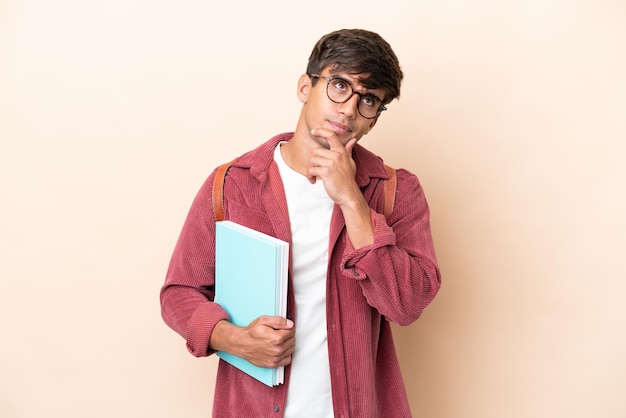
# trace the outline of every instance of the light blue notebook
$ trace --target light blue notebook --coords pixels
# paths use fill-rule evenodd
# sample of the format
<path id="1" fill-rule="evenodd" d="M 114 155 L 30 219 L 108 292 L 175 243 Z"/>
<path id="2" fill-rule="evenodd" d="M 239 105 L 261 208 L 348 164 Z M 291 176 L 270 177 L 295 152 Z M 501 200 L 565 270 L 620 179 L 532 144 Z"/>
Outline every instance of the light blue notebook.
<path id="1" fill-rule="evenodd" d="M 225 220 L 216 223 L 216 268 L 215 301 L 227 311 L 234 325 L 245 326 L 261 315 L 286 316 L 289 247 L 287 242 L 233 222 Z M 284 367 L 274 368 L 264 368 L 256 366 L 241 358 L 226 352 L 216 352 L 220 358 L 269 386 L 282 385 L 284 378 Z"/>

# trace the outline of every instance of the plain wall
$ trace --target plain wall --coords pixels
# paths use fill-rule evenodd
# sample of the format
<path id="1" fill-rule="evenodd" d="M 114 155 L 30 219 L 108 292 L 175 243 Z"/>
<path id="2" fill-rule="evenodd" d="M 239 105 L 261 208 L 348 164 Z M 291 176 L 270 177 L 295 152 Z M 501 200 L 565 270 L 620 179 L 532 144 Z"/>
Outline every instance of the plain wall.
<path id="1" fill-rule="evenodd" d="M 626 416 L 626 274 L 624 259 L 626 243 L 626 6 L 622 0 L 346 2 L 341 3 L 78 0 L 5 0 L 0 3 L 0 319 L 0 417 L 13 418 L 210 417 L 216 358 L 196 359 L 187 353 L 183 340 L 161 322 L 158 295 L 176 239 L 195 193 L 213 168 L 280 132 L 293 130 L 300 106 L 294 91 L 314 42 L 323 34 L 342 27 L 360 27 L 377 31 L 392 44 L 403 66 L 405 78 L 401 99 L 392 103 L 362 144 L 383 156 L 390 165 L 411 169 L 421 178 L 432 210 L 432 226 L 443 277 L 443 290 L 417 323 L 394 330 L 414 416 L 431 418 L 621 418 Z"/>

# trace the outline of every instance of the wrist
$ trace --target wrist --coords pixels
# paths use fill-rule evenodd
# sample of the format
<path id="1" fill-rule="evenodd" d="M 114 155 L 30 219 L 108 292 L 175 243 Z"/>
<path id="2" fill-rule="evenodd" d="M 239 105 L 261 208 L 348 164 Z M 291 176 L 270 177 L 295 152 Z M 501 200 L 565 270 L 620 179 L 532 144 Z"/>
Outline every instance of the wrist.
<path id="1" fill-rule="evenodd" d="M 232 352 L 232 342 L 237 340 L 236 334 L 238 329 L 238 327 L 225 320 L 221 320 L 215 325 L 209 341 L 209 349 L 216 351 Z"/>
<path id="2" fill-rule="evenodd" d="M 357 203 L 351 206 L 341 207 L 345 222 L 348 237 L 354 249 L 356 249 L 373 243 L 374 239 L 374 230 L 371 215 L 371 209 L 363 198 L 363 204 Z"/>

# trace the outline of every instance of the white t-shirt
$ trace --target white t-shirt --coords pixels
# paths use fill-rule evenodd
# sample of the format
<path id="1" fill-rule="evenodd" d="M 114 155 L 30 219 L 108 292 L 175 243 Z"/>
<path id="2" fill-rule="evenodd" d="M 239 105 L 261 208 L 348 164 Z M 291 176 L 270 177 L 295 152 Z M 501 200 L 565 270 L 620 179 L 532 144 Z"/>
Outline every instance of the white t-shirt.
<path id="1" fill-rule="evenodd" d="M 290 168 L 283 160 L 279 145 L 275 148 L 274 159 L 278 166 L 286 194 L 292 237 L 292 285 L 296 303 L 295 334 L 296 343 L 291 365 L 290 380 L 284 417 L 289 418 L 332 418 L 333 414 L 327 340 L 326 303 L 326 295 L 330 222 L 334 203 L 326 192 L 322 181 L 311 184 L 306 177 Z"/>

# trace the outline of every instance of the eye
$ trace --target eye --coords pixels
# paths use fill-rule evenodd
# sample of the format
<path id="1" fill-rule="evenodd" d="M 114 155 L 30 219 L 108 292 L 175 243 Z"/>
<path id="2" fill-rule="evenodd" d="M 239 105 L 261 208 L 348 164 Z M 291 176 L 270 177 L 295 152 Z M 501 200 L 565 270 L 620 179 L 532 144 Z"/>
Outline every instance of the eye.
<path id="1" fill-rule="evenodd" d="M 350 88 L 348 84 L 345 80 L 339 79 L 333 79 L 331 83 L 332 86 L 339 92 L 346 92 L 350 90 Z"/>
<path id="2" fill-rule="evenodd" d="M 371 95 L 365 95 L 361 97 L 361 102 L 365 105 L 369 107 L 376 108 L 378 108 L 380 104 L 380 100 L 375 96 Z"/>

